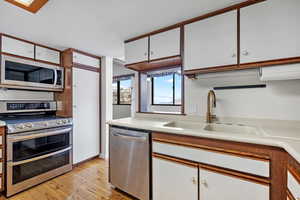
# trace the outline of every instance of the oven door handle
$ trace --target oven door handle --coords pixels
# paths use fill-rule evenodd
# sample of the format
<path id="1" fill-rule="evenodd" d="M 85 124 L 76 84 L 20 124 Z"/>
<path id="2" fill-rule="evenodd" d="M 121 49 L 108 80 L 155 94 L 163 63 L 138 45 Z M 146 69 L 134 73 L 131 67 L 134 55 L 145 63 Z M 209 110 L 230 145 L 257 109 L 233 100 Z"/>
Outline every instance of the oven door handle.
<path id="1" fill-rule="evenodd" d="M 40 156 L 25 160 L 16 162 L 8 162 L 7 164 L 10 166 L 15 166 L 24 164 L 35 161 L 39 160 L 52 156 L 68 151 L 72 149 L 72 147 L 67 147 L 67 148 L 51 153 Z"/>
<path id="2" fill-rule="evenodd" d="M 26 133 L 26 135 L 10 136 L 8 136 L 8 141 L 11 142 L 15 142 L 27 140 L 43 137 L 55 135 L 57 135 L 69 132 L 72 130 L 72 127 L 67 127 L 69 128 L 58 129 L 60 130 L 48 131 L 43 132 L 39 131 L 38 133 L 34 134 L 30 133 Z"/>

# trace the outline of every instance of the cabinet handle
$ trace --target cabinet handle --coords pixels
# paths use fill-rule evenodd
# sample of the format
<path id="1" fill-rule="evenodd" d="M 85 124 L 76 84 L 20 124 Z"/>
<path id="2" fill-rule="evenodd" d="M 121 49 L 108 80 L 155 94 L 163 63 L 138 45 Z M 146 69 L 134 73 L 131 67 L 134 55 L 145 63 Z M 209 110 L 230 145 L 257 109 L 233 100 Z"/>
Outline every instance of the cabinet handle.
<path id="1" fill-rule="evenodd" d="M 144 53 L 145 56 L 149 55 L 147 54 L 149 53 Z"/>
<path id="2" fill-rule="evenodd" d="M 246 50 L 245 50 L 241 53 L 245 56 L 248 56 L 249 54 L 250 53 Z"/>
<path id="3" fill-rule="evenodd" d="M 73 105 L 73 108 L 76 109 L 78 107 L 75 105 Z"/>
<path id="4" fill-rule="evenodd" d="M 208 185 L 206 180 L 201 180 L 201 184 L 205 187 L 208 188 Z"/>
<path id="5" fill-rule="evenodd" d="M 152 51 L 149 53 L 152 55 L 155 53 Z"/>
<path id="6" fill-rule="evenodd" d="M 192 183 L 195 185 L 197 185 L 198 182 L 196 178 L 194 176 L 192 179 Z"/>
<path id="7" fill-rule="evenodd" d="M 236 56 L 235 52 L 233 55 L 232 53 L 232 58 L 235 58 Z"/>

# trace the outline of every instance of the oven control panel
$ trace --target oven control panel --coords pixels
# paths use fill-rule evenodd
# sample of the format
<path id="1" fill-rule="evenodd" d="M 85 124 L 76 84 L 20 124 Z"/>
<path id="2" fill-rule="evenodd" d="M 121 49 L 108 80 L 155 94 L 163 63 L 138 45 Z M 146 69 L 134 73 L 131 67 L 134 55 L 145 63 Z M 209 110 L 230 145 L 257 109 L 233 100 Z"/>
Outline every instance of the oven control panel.
<path id="1" fill-rule="evenodd" d="M 11 124 L 7 124 L 7 132 L 8 134 L 15 133 L 31 131 L 45 129 L 49 128 L 53 128 L 65 126 L 70 126 L 73 124 L 73 120 L 70 118 L 64 118 L 62 119 L 57 119 L 41 121 L 30 122 L 22 123 Z"/>

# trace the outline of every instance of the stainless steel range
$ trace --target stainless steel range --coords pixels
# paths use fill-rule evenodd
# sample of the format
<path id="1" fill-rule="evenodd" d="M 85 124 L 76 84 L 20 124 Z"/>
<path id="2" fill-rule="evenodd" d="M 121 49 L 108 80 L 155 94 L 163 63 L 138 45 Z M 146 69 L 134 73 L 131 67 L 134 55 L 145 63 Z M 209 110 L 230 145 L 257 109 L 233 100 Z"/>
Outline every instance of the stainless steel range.
<path id="1" fill-rule="evenodd" d="M 6 181 L 7 189 L 6 194 L 8 197 L 40 183 L 72 170 L 72 118 L 63 118 L 55 116 L 56 106 L 56 102 L 50 101 L 0 101 L 0 120 L 5 121 L 7 125 L 7 136 L 6 141 L 7 149 L 6 174 L 7 172 Z"/>

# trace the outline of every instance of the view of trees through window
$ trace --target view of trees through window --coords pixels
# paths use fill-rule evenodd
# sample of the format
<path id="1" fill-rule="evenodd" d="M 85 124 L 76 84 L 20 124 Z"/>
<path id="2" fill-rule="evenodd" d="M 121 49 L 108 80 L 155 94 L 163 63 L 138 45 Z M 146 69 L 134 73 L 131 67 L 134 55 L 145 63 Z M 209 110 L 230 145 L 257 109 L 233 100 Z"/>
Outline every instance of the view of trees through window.
<path id="1" fill-rule="evenodd" d="M 152 78 L 152 104 L 155 105 L 181 105 L 182 87 L 182 77 L 181 75 L 177 73 L 173 73 L 173 74 L 166 75 Z"/>
<path id="2" fill-rule="evenodd" d="M 113 84 L 113 104 L 116 105 L 130 105 L 132 100 L 132 83 L 131 79 L 125 79 L 127 80 L 122 80 L 114 81 Z"/>

